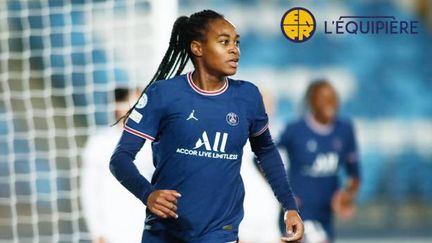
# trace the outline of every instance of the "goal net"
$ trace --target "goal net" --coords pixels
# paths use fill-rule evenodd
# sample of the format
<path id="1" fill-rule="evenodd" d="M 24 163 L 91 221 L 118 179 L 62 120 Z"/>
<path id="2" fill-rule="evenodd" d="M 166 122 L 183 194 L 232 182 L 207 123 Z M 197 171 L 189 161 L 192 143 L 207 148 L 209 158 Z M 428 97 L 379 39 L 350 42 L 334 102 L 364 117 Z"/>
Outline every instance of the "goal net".
<path id="1" fill-rule="evenodd" d="M 114 123 L 114 89 L 118 87 L 143 88 L 152 76 L 167 47 L 171 28 L 177 14 L 177 2 L 152 0 L 78 0 L 62 1 L 40 0 L 1 0 L 0 5 L 0 242 L 90 242 L 90 238 L 80 200 L 81 153 L 88 137 L 98 128 Z"/>

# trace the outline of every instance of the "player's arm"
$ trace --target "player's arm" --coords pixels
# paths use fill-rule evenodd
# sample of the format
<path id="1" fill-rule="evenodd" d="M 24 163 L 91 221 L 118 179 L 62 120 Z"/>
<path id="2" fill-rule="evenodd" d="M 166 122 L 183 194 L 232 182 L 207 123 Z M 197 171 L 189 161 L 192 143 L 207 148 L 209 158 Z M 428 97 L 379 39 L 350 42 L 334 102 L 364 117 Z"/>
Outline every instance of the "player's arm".
<path id="1" fill-rule="evenodd" d="M 139 171 L 133 162 L 137 153 L 145 143 L 145 139 L 141 138 L 123 130 L 123 132 L 120 139 L 111 157 L 110 163 L 109 167 L 111 172 L 120 183 L 128 190 L 132 193 L 145 204 L 147 205 L 147 200 L 150 193 L 154 191 L 153 187 L 139 172 Z"/>
<path id="2" fill-rule="evenodd" d="M 177 218 L 176 210 L 177 198 L 181 196 L 176 190 L 156 190 L 145 177 L 140 174 L 139 171 L 133 162 L 137 153 L 145 143 L 145 139 L 128 132 L 124 130 L 110 161 L 110 169 L 112 173 L 121 184 L 139 199 L 155 214 L 163 218 L 169 218 L 167 217 Z"/>
<path id="3" fill-rule="evenodd" d="M 141 175 L 133 162 L 137 153 L 142 147 L 146 140 L 154 141 L 159 131 L 159 125 L 164 118 L 165 111 L 168 103 L 165 98 L 164 91 L 156 82 L 149 87 L 136 104 L 129 115 L 125 125 L 123 133 L 111 159 L 110 166 L 111 171 L 118 180 L 124 186 L 145 204 L 150 211 L 159 217 L 166 218 L 170 217 L 177 218 L 176 210 L 177 198 L 181 195 L 174 190 L 157 190 Z"/>
<path id="4" fill-rule="evenodd" d="M 344 191 L 347 195 L 348 199 L 354 202 L 359 190 L 360 184 L 360 177 L 359 162 L 357 144 L 356 139 L 354 133 L 354 127 L 350 124 L 348 132 L 348 139 L 346 148 L 345 163 L 345 167 L 348 177 L 345 187 Z"/>
<path id="5" fill-rule="evenodd" d="M 288 239 L 282 239 L 294 242 L 303 238 L 304 228 L 303 223 L 298 213 L 298 209 L 291 189 L 281 157 L 273 141 L 268 128 L 268 119 L 261 94 L 256 86 L 250 86 L 253 88 L 250 93 L 254 97 L 253 102 L 255 102 L 255 111 L 249 132 L 249 138 L 252 150 L 258 158 L 261 167 L 275 195 L 287 213 L 285 221 L 287 232 L 290 233 Z"/>
<path id="6" fill-rule="evenodd" d="M 354 197 L 354 199 L 357 194 L 360 186 L 360 177 L 359 158 L 358 154 L 357 143 L 354 132 L 354 129 L 352 125 L 350 125 L 348 135 L 347 151 L 345 157 L 345 166 L 347 173 L 349 177 L 345 187 L 345 191 Z"/>
<path id="7" fill-rule="evenodd" d="M 297 241 L 303 237 L 304 229 L 303 223 L 298 213 L 298 209 L 294 199 L 290 184 L 289 184 L 284 166 L 280 155 L 271 137 L 269 130 L 267 128 L 261 135 L 250 137 L 250 143 L 253 151 L 258 158 L 261 167 L 274 193 L 286 212 L 285 216 L 285 221 L 288 235 L 290 237 L 283 239 L 289 241 Z"/>
<path id="8" fill-rule="evenodd" d="M 355 215 L 356 211 L 355 201 L 357 196 L 360 184 L 360 181 L 358 177 L 351 176 L 347 179 L 345 187 L 334 194 L 332 201 L 332 208 L 338 217 L 345 220 L 350 220 Z"/>
<path id="9" fill-rule="evenodd" d="M 360 179 L 359 164 L 357 147 L 353 129 L 350 125 L 347 137 L 347 142 L 345 154 L 343 158 L 345 160 L 343 161 L 345 168 L 346 172 L 348 176 L 344 188 L 339 191 L 334 195 L 332 205 L 333 209 L 338 216 L 343 219 L 350 219 L 354 216 L 355 212 L 355 201 L 359 190 L 360 184 Z"/>
<path id="10" fill-rule="evenodd" d="M 354 199 L 357 195 L 360 185 L 360 180 L 358 177 L 352 176 L 348 178 L 346 184 L 344 191 L 348 194 L 349 194 L 352 199 Z"/>

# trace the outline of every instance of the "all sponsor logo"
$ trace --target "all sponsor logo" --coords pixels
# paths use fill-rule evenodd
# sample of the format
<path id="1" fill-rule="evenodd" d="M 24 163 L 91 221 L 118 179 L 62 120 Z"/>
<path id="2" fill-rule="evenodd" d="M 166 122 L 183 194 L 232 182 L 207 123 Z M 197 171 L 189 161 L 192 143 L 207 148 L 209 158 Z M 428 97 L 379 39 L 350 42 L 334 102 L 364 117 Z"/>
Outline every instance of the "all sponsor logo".
<path id="1" fill-rule="evenodd" d="M 305 167 L 307 168 L 305 172 L 307 174 L 314 177 L 329 176 L 334 175 L 337 171 L 339 159 L 339 157 L 337 153 L 329 152 L 331 153 L 319 154 L 318 154 L 314 162 L 310 167 Z"/>
<path id="2" fill-rule="evenodd" d="M 177 148 L 176 152 L 182 154 L 193 156 L 201 157 L 205 157 L 213 159 L 217 159 L 238 160 L 238 154 L 230 154 L 225 151 L 228 140 L 229 135 L 228 133 L 216 132 L 214 136 L 211 136 L 212 140 L 209 139 L 208 132 L 204 131 L 199 139 L 198 138 L 193 148 Z"/>

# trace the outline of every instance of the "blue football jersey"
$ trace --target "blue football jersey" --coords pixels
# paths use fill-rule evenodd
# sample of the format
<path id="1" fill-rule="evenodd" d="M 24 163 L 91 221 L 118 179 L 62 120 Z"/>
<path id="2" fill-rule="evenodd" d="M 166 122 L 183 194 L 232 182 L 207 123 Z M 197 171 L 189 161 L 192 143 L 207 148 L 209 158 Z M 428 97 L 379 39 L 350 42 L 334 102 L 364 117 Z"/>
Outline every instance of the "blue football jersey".
<path id="1" fill-rule="evenodd" d="M 177 209 L 178 219 L 161 219 L 147 210 L 145 229 L 154 230 L 164 229 L 176 236 L 186 240 L 197 239 L 210 233 L 214 238 L 230 241 L 236 240 L 239 224 L 243 217 L 243 207 L 244 189 L 240 173 L 241 160 L 244 145 L 249 137 L 259 135 L 267 129 L 268 119 L 263 105 L 262 98 L 256 86 L 248 82 L 229 79 L 227 78 L 222 88 L 211 92 L 202 90 L 192 82 L 192 72 L 168 80 L 158 81 L 153 84 L 140 99 L 126 122 L 125 130 L 133 134 L 152 141 L 153 157 L 155 169 L 151 182 L 156 190 L 165 189 L 177 190 L 182 196 L 178 199 Z"/>
<path id="2" fill-rule="evenodd" d="M 359 177 L 356 142 L 351 122 L 337 118 L 331 127 L 319 128 L 309 115 L 305 117 L 288 125 L 282 134 L 278 143 L 279 147 L 286 149 L 290 166 L 288 172 L 292 188 L 294 193 L 300 200 L 299 210 L 303 220 L 319 220 L 322 222 L 329 222 L 331 217 L 331 200 L 334 193 L 339 187 L 339 169 L 345 168 L 349 176 Z"/>

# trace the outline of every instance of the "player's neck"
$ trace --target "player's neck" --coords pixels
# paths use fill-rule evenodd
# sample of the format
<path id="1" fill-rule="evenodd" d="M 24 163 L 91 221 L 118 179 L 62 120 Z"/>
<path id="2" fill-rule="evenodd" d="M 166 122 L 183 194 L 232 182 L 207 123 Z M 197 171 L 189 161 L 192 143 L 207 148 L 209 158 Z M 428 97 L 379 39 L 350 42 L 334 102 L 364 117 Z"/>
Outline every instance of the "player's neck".
<path id="1" fill-rule="evenodd" d="M 210 74 L 206 72 L 195 70 L 192 74 L 192 81 L 196 86 L 202 90 L 209 91 L 214 91 L 219 90 L 224 86 L 226 81 L 226 77 L 223 76 L 219 77 Z"/>
<path id="2" fill-rule="evenodd" d="M 333 131 L 334 123 L 334 122 L 325 123 L 321 123 L 313 114 L 309 113 L 308 113 L 305 118 L 307 124 L 310 129 L 319 134 L 323 135 L 327 135 Z"/>
<path id="3" fill-rule="evenodd" d="M 326 118 L 315 115 L 312 115 L 313 120 L 319 124 L 319 125 L 326 126 L 331 126 L 333 124 L 333 120 L 330 120 Z"/>

